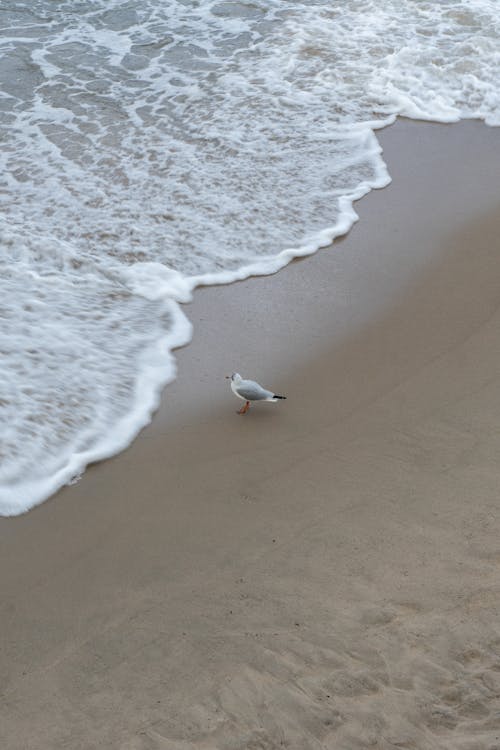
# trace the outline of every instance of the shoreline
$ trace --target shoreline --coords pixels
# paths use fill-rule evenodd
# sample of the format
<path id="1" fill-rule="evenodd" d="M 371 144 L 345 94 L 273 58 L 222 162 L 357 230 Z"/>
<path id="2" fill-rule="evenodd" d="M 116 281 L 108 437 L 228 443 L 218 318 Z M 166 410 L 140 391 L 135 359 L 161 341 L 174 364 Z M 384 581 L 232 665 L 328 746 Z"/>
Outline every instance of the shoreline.
<path id="1" fill-rule="evenodd" d="M 23 516 L 0 519 L 4 694 L 2 724 L 8 748 L 106 747 L 135 750 L 246 746 L 312 748 L 319 742 L 351 750 L 377 740 L 380 747 L 482 748 L 495 740 L 495 686 L 500 663 L 498 601 L 497 437 L 499 300 L 498 131 L 473 121 L 450 125 L 401 121 L 378 133 L 393 182 L 356 203 L 360 221 L 331 247 L 282 269 L 277 275 L 199 289 L 184 310 L 194 325 L 194 340 L 176 353 L 178 379 L 166 388 L 159 413 L 128 449 L 114 458 L 88 468 L 81 480 Z M 285 403 L 256 406 L 243 418 L 223 376 L 236 369 L 289 396 Z"/>
<path id="2" fill-rule="evenodd" d="M 144 280 L 139 263 L 138 274 L 124 272 L 125 279 L 132 279 L 131 287 L 148 299 L 166 294 L 164 312 L 170 316 L 171 326 L 168 333 L 152 348 L 161 355 L 152 355 L 155 365 L 139 371 L 135 385 L 135 397 L 130 403 L 130 408 L 115 425 L 84 449 L 74 449 L 54 473 L 45 475 L 40 478 L 3 486 L 0 495 L 0 517 L 13 517 L 28 512 L 57 494 L 64 487 L 78 482 L 89 466 L 114 457 L 127 449 L 151 422 L 160 406 L 163 392 L 177 377 L 175 352 L 192 343 L 193 327 L 182 306 L 192 303 L 193 295 L 199 288 L 224 286 L 254 278 L 273 276 L 291 263 L 314 255 L 348 233 L 359 219 L 353 206 L 373 190 L 382 189 L 392 181 L 383 160 L 377 176 L 371 183 L 360 183 L 357 189 L 341 197 L 339 203 L 340 215 L 335 224 L 315 233 L 312 239 L 302 245 L 285 249 L 275 254 L 251 261 L 236 269 L 183 277 L 178 271 L 162 268 L 156 288 L 152 288 L 150 279 Z M 370 136 L 377 144 L 374 153 L 381 157 L 382 148 L 376 138 L 376 132 L 387 125 L 377 128 L 373 122 Z M 163 288 L 160 295 L 162 284 L 168 286 L 168 292 Z M 17 497 L 29 498 L 20 503 Z"/>

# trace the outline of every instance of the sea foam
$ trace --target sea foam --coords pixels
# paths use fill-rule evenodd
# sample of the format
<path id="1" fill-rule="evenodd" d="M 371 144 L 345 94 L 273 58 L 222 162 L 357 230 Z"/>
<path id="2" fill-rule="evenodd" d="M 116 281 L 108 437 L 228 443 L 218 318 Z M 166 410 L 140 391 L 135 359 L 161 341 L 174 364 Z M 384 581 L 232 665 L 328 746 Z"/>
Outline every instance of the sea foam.
<path id="1" fill-rule="evenodd" d="M 164 385 L 176 375 L 172 349 L 189 341 L 192 329 L 181 308 L 197 285 L 228 282 L 251 275 L 275 272 L 295 257 L 312 253 L 349 229 L 357 217 L 352 203 L 370 190 L 390 181 L 374 131 L 402 116 L 446 122 L 479 117 L 490 125 L 500 125 L 500 27 L 497 4 L 488 0 L 441 2 L 366 0 L 290 2 L 258 0 L 236 2 L 136 0 L 39 0 L 27 2 L 6 0 L 0 47 L 0 126 L 2 138 L 0 247 L 1 373 L 0 514 L 13 515 L 28 510 L 78 475 L 87 464 L 121 451 L 150 419 Z"/>

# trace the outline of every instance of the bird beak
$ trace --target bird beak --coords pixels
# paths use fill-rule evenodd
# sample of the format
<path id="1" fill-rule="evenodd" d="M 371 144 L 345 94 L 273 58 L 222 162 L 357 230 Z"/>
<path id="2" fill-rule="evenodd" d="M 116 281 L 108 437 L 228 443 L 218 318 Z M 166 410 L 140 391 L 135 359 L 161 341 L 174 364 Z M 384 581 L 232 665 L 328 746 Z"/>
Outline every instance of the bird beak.
<path id="1" fill-rule="evenodd" d="M 225 376 L 225 379 L 231 379 L 231 376 Z"/>

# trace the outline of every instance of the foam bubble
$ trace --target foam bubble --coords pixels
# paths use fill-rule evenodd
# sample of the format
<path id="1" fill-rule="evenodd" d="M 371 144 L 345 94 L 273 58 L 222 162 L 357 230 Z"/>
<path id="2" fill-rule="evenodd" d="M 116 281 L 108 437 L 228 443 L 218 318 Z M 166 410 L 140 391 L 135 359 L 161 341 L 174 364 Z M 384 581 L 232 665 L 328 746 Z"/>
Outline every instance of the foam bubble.
<path id="1" fill-rule="evenodd" d="M 401 115 L 449 122 L 478 116 L 491 125 L 500 125 L 500 30 L 496 4 L 488 0 L 451 0 L 443 4 L 410 0 L 347 0 L 343 2 L 258 0 L 181 2 L 101 0 L 5 2 L 6 27 L 0 43 L 4 88 L 0 98 L 1 168 L 0 282 L 4 325 L 0 334 L 3 388 L 0 410 L 5 427 L 0 452 L 0 514 L 16 514 L 43 500 L 93 461 L 120 451 L 149 420 L 162 386 L 176 373 L 171 348 L 187 341 L 191 329 L 179 307 L 199 284 L 227 282 L 253 274 L 274 272 L 297 256 L 311 253 L 348 229 L 357 218 L 351 203 L 372 189 L 390 181 L 373 131 Z"/>

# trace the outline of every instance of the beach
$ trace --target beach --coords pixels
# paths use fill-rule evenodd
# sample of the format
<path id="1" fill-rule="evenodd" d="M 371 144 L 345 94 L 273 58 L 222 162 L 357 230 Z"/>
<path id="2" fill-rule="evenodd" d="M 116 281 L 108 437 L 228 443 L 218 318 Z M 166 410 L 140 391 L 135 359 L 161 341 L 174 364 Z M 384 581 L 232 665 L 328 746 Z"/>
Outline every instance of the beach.
<path id="1" fill-rule="evenodd" d="M 0 736 L 5 750 L 195 750 L 417 748 L 421 750 L 490 750 L 500 747 L 500 518 L 498 512 L 500 379 L 499 130 L 475 121 L 446 125 L 401 120 L 378 134 L 393 183 L 354 204 L 360 220 L 344 238 L 272 276 L 198 290 L 184 310 L 194 325 L 193 343 L 177 352 L 178 379 L 165 389 L 160 410 L 131 446 L 113 459 L 91 466 L 78 482 L 23 516 L 0 519 L 0 581 L 2 622 Z M 243 417 L 224 377 L 235 370 L 288 397 L 283 403 L 256 405 Z"/>

